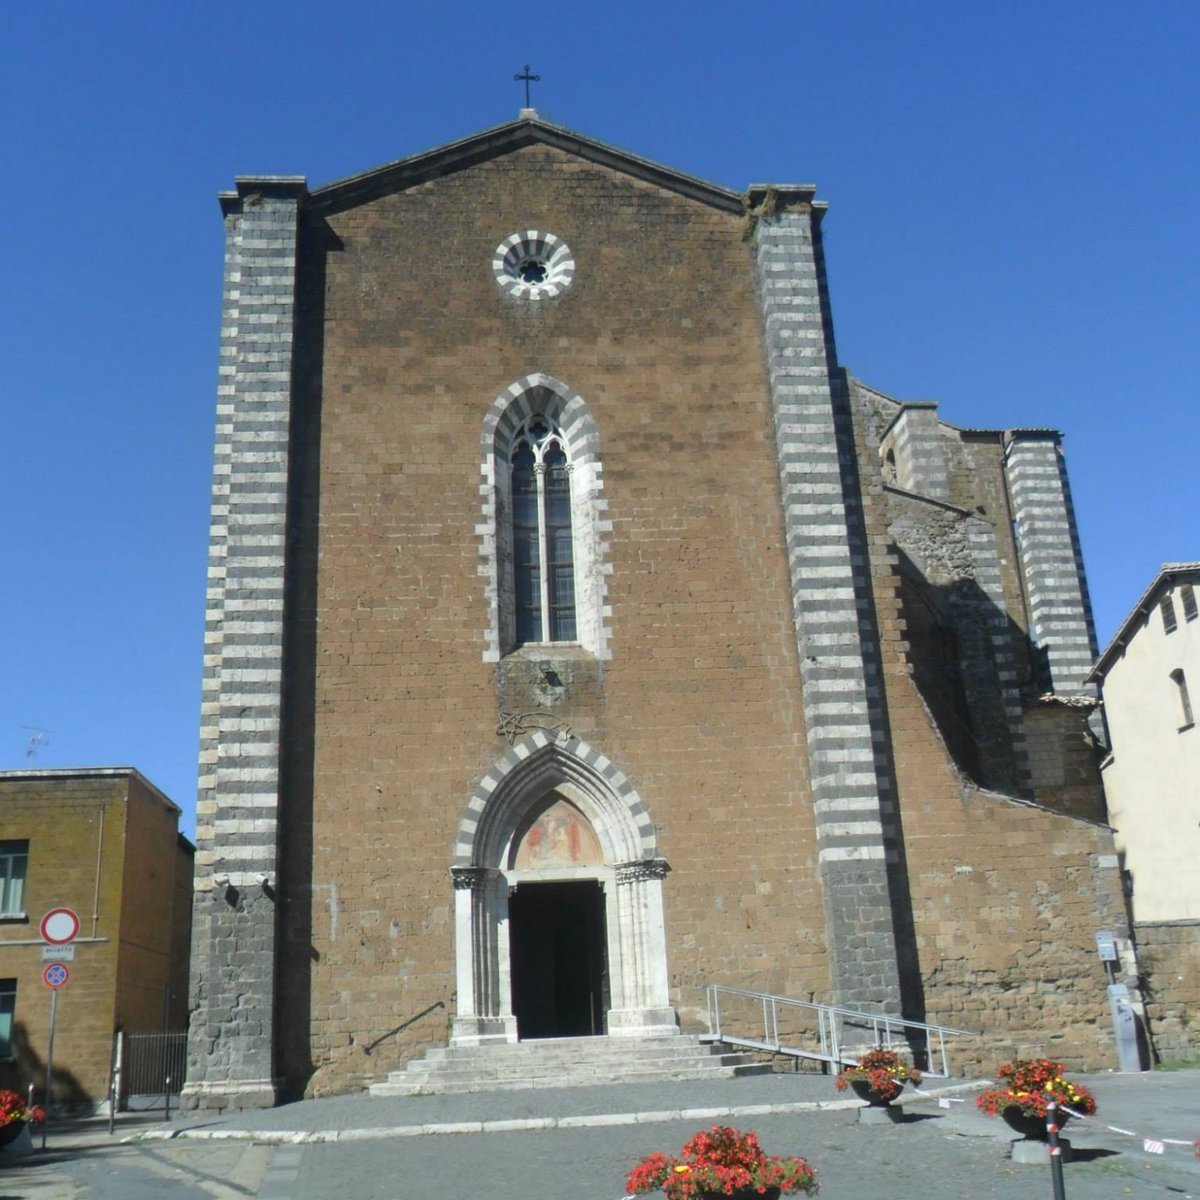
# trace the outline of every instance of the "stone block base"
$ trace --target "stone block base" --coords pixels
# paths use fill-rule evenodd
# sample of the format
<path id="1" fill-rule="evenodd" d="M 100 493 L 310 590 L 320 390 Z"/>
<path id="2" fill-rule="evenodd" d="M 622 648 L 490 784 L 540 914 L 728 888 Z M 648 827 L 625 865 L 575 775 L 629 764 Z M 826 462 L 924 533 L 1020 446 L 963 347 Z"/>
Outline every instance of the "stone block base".
<path id="1" fill-rule="evenodd" d="M 673 1036 L 679 1033 L 678 1019 L 673 1007 L 610 1009 L 606 1015 L 606 1030 L 610 1037 L 654 1037 Z"/>
<path id="2" fill-rule="evenodd" d="M 493 1044 L 516 1043 L 518 1039 L 516 1020 L 514 1016 L 498 1017 L 459 1016 L 454 1019 L 449 1044 L 453 1046 L 481 1046 Z"/>
<path id="3" fill-rule="evenodd" d="M 278 1104 L 282 1081 L 276 1079 L 241 1081 L 204 1081 L 186 1084 L 180 1096 L 180 1111 L 233 1111 L 274 1107 Z"/>
<path id="4" fill-rule="evenodd" d="M 1020 1164 L 1048 1166 L 1050 1162 L 1050 1148 L 1047 1142 L 1022 1138 L 1011 1142 L 1010 1157 L 1012 1162 Z M 1072 1161 L 1073 1157 L 1071 1143 L 1067 1140 L 1060 1137 L 1059 1144 L 1063 1163 Z"/>
<path id="5" fill-rule="evenodd" d="M 904 1118 L 903 1109 L 897 1105 L 878 1106 L 868 1105 L 857 1110 L 857 1123 L 865 1125 L 889 1125 L 903 1122 Z"/>

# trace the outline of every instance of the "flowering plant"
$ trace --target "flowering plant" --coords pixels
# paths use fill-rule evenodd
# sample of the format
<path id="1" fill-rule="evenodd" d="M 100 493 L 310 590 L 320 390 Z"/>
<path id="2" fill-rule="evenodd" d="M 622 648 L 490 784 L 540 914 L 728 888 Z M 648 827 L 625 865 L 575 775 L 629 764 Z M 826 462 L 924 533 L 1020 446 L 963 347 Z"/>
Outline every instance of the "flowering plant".
<path id="1" fill-rule="evenodd" d="M 852 1081 L 862 1081 L 866 1083 L 870 1092 L 884 1103 L 889 1103 L 901 1093 L 906 1082 L 921 1083 L 922 1073 L 904 1063 L 897 1052 L 877 1047 L 864 1054 L 857 1065 L 844 1068 L 834 1079 L 838 1090 L 845 1090 Z"/>
<path id="2" fill-rule="evenodd" d="M 16 1122 L 26 1122 L 32 1125 L 39 1125 L 45 1118 L 45 1111 L 39 1106 L 29 1106 L 16 1091 L 8 1090 L 0 1090 L 0 1127 Z"/>
<path id="3" fill-rule="evenodd" d="M 979 1108 L 989 1116 L 997 1116 L 1006 1108 L 1015 1106 L 1028 1116 L 1045 1118 L 1051 1096 L 1059 1105 L 1066 1105 L 1082 1115 L 1092 1115 L 1096 1110 L 1096 1102 L 1089 1090 L 1064 1079 L 1062 1062 L 1044 1059 L 1015 1060 L 999 1067 L 996 1077 L 1001 1086 L 988 1089 L 978 1095 L 976 1102 Z"/>
<path id="4" fill-rule="evenodd" d="M 815 1194 L 818 1189 L 815 1172 L 803 1158 L 768 1156 L 763 1152 L 754 1133 L 743 1133 L 730 1127 L 714 1126 L 710 1131 L 698 1133 L 685 1143 L 678 1158 L 656 1152 L 641 1161 L 630 1173 L 625 1188 L 635 1194 L 661 1190 L 669 1200 L 686 1200 L 712 1193 L 731 1195 L 742 1189 L 764 1193 L 770 1188 L 785 1193 Z"/>

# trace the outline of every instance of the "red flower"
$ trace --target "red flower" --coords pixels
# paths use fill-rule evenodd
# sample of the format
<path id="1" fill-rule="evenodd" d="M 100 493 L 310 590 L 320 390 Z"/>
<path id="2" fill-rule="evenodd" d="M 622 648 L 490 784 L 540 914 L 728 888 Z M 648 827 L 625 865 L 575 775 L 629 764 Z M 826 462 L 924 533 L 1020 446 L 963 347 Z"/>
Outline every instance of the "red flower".
<path id="1" fill-rule="evenodd" d="M 777 1187 L 783 1192 L 816 1193 L 818 1184 L 812 1169 L 803 1158 L 767 1156 L 762 1150 L 754 1133 L 744 1134 L 730 1127 L 714 1126 L 711 1130 L 698 1132 L 682 1147 L 680 1159 L 670 1158 L 657 1151 L 641 1161 L 628 1175 L 626 1190 L 633 1193 L 662 1190 L 669 1200 L 689 1200 L 704 1193 L 723 1193 L 730 1196 L 737 1190 L 754 1189 L 762 1193 L 769 1187 Z"/>

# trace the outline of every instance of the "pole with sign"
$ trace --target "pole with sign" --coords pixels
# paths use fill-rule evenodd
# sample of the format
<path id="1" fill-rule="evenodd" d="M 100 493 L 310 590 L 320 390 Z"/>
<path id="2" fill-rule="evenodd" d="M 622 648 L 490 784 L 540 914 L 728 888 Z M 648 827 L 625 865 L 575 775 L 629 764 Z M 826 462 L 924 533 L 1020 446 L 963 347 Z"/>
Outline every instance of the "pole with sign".
<path id="1" fill-rule="evenodd" d="M 45 1101 L 46 1116 L 42 1125 L 42 1150 L 46 1148 L 51 1091 L 58 991 L 69 981 L 70 971 L 62 959 L 73 960 L 74 948 L 71 944 L 79 933 L 80 922 L 77 914 L 69 908 L 57 907 L 46 913 L 39 926 L 43 942 L 43 959 L 52 958 L 43 969 L 42 980 L 51 991 L 48 1045 L 46 1064 Z"/>

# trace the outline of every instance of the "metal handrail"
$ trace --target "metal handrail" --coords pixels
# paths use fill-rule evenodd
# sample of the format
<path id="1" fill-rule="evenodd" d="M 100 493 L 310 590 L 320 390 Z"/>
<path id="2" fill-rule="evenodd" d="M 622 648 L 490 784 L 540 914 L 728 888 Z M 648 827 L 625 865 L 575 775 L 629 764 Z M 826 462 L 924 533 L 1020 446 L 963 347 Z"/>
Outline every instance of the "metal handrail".
<path id="1" fill-rule="evenodd" d="M 969 1031 L 911 1020 L 899 1016 L 865 1012 L 841 1006 L 801 1001 L 781 996 L 722 985 L 706 984 L 709 1032 L 703 1040 L 718 1041 L 841 1065 L 856 1065 L 858 1060 L 845 1052 L 843 1026 L 848 1023 L 869 1031 L 874 1046 L 891 1049 L 897 1043 L 914 1050 L 914 1041 L 924 1041 L 924 1072 L 930 1076 L 946 1078 L 949 1074 L 946 1036 L 973 1036 Z M 760 1002 L 763 1038 L 751 1038 L 722 1029 L 721 996 Z M 780 1034 L 780 1012 L 785 1009 L 805 1011 L 816 1015 L 818 1047 L 785 1044 Z"/>

